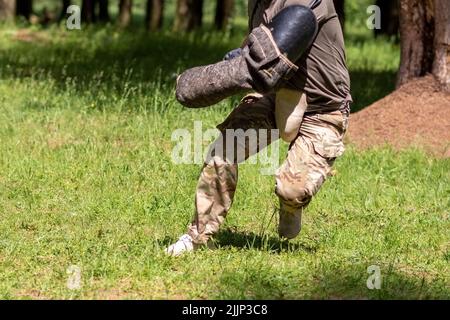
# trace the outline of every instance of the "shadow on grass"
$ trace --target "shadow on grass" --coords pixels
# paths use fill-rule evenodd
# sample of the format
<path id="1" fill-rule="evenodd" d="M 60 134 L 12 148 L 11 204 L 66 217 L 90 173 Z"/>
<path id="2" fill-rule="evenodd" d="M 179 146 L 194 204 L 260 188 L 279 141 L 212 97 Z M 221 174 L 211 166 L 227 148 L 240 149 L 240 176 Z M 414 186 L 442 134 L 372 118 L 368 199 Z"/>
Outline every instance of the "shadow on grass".
<path id="1" fill-rule="evenodd" d="M 10 34 L 11 44 L 0 51 L 0 74 L 2 79 L 26 79 L 32 77 L 53 81 L 59 90 L 66 90 L 68 86 L 73 86 L 81 94 L 92 91 L 96 94 L 100 88 L 119 94 L 127 95 L 130 87 L 144 87 L 145 92 L 149 92 L 149 86 L 156 86 L 172 91 L 175 84 L 176 73 L 192 66 L 207 64 L 220 60 L 226 52 L 236 45 L 241 37 L 227 37 L 222 33 L 201 31 L 190 34 L 177 34 L 172 32 L 148 33 L 139 28 L 121 31 L 111 26 L 99 27 L 89 27 L 76 34 L 58 30 L 50 31 L 50 36 L 40 36 L 38 32 L 27 29 L 16 31 L 31 35 L 29 41 L 23 41 Z M 351 70 L 352 92 L 354 99 L 353 112 L 358 111 L 392 92 L 395 87 L 395 72 L 380 72 L 363 69 L 359 70 Z M 236 34 L 245 34 L 245 30 L 237 30 Z"/>
<path id="2" fill-rule="evenodd" d="M 271 237 L 264 235 L 259 235 L 252 232 L 239 232 L 233 229 L 228 228 L 219 232 L 215 239 L 216 244 L 220 247 L 234 247 L 249 250 L 258 250 L 276 253 L 298 251 L 304 251 L 310 253 L 316 252 L 317 248 L 313 246 L 309 246 L 304 244 L 295 243 L 275 237 Z"/>
<path id="3" fill-rule="evenodd" d="M 318 250 L 316 246 L 290 242 L 286 240 L 283 240 L 277 237 L 271 237 L 264 235 L 258 235 L 252 232 L 240 232 L 231 228 L 225 228 L 218 233 L 214 238 L 214 244 L 219 248 L 233 247 L 246 250 L 253 250 L 264 251 L 277 254 L 283 252 L 303 251 L 309 253 L 314 253 Z M 167 236 L 162 239 L 155 240 L 159 247 L 166 247 L 174 243 L 177 239 Z"/>
<path id="4" fill-rule="evenodd" d="M 160 81 L 174 83 L 174 73 L 182 69 L 219 60 L 230 48 L 231 41 L 218 32 L 197 32 L 189 34 L 179 34 L 170 32 L 152 33 L 145 32 L 141 29 L 120 31 L 110 25 L 103 27 L 87 27 L 77 34 L 56 30 L 48 36 L 43 36 L 39 33 L 28 29 L 18 30 L 11 37 L 11 46 L 0 51 L 0 67 L 2 79 L 15 78 L 26 78 L 39 75 L 53 80 L 64 89 L 67 79 L 76 79 L 76 88 L 81 91 L 90 89 L 93 81 L 102 80 L 103 84 L 112 87 L 124 85 L 127 81 L 137 85 L 143 82 L 155 82 Z M 24 41 L 19 38 L 29 39 Z"/>
<path id="5" fill-rule="evenodd" d="M 357 112 L 388 95 L 395 90 L 396 73 L 392 71 L 378 71 L 380 72 L 365 70 L 350 71 L 351 80 L 352 94 L 354 102 L 352 106 L 352 113 Z"/>
<path id="6" fill-rule="evenodd" d="M 355 263 L 352 258 L 336 259 L 318 255 L 312 260 L 303 262 L 299 260 L 298 268 L 291 268 L 264 260 L 256 260 L 252 263 L 245 264 L 237 269 L 225 270 L 220 276 L 219 289 L 213 299 L 254 299 L 258 300 L 275 299 L 316 299 L 349 300 L 383 299 L 389 300 L 398 299 L 406 300 L 415 299 L 449 299 L 448 280 L 445 275 L 423 271 L 419 272 L 413 272 L 395 264 L 388 264 L 384 261 L 369 259 Z M 225 229 L 216 236 L 217 244 L 222 247 L 230 246 L 239 248 L 266 251 L 270 253 L 286 252 L 295 254 L 294 250 L 303 250 L 314 254 L 318 248 L 295 244 L 289 244 L 274 237 L 260 236 L 253 233 L 245 233 L 237 232 L 231 229 Z M 368 273 L 368 267 L 373 265 L 380 266 L 381 284 L 380 289 L 369 289 L 367 283 L 373 273 Z M 174 238 L 166 237 L 157 243 L 165 247 L 174 241 Z"/>
<path id="7" fill-rule="evenodd" d="M 342 263 L 331 259 L 311 266 L 312 270 L 305 269 L 301 272 L 269 266 L 257 265 L 253 267 L 248 267 L 243 271 L 223 273 L 221 277 L 221 289 L 216 298 L 223 299 L 322 299 L 342 300 L 347 299 L 355 300 L 378 299 L 448 299 L 450 295 L 443 278 L 419 277 L 404 273 L 393 267 L 381 266 L 381 272 L 382 280 L 380 289 L 369 289 L 367 283 L 371 274 L 367 273 L 367 268 L 373 263 L 359 264 Z"/>

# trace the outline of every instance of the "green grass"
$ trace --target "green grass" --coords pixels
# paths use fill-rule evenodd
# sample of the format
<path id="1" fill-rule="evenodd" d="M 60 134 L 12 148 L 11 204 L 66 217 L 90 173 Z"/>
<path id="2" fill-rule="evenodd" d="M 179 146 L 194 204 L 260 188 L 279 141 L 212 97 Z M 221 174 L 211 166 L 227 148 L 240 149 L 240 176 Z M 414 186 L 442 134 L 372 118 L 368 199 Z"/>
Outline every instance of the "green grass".
<path id="1" fill-rule="evenodd" d="M 220 59 L 225 51 L 239 45 L 244 29 L 238 26 L 226 35 L 205 31 L 189 35 L 163 33 L 150 35 L 136 29 L 120 32 L 111 27 L 85 29 L 79 32 L 68 32 L 55 27 L 44 30 L 31 28 L 31 42 L 16 40 L 17 28 L 4 26 L 0 29 L 0 298 L 69 298 L 238 299 L 366 298 L 373 299 L 450 298 L 449 260 L 450 256 L 450 161 L 431 158 L 420 150 L 393 151 L 389 147 L 362 152 L 350 148 L 336 164 L 337 174 L 327 182 L 306 212 L 301 236 L 288 244 L 278 241 L 275 219 L 270 219 L 278 201 L 273 193 L 273 177 L 259 175 L 259 166 L 243 164 L 235 203 L 223 229 L 216 239 L 218 249 L 174 259 L 163 255 L 163 249 L 183 233 L 194 211 L 193 196 L 200 165 L 173 165 L 171 132 L 179 127 L 193 130 L 193 121 L 202 119 L 204 128 L 212 127 L 226 117 L 237 100 L 232 99 L 212 108 L 200 110 L 183 109 L 175 100 L 173 91 L 175 74 L 187 67 Z M 355 111 L 389 93 L 393 88 L 399 48 L 388 42 L 350 33 L 347 40 L 349 65 L 352 73 Z M 381 290 L 367 290 L 367 267 L 378 264 L 384 277 Z M 68 290 L 66 269 L 72 265 L 81 267 L 82 285 L 81 290 Z"/>

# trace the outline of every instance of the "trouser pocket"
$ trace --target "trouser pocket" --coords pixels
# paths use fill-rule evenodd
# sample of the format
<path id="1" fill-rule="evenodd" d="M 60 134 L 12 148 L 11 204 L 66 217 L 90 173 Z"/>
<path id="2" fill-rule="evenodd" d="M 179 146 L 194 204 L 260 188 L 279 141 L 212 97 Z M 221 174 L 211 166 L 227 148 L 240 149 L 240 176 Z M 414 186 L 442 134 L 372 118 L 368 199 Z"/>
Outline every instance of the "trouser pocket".
<path id="1" fill-rule="evenodd" d="M 348 120 L 348 117 L 344 116 L 342 112 L 338 110 L 333 112 L 321 114 L 317 114 L 305 116 L 303 122 L 301 129 L 301 134 L 307 137 L 311 142 L 316 153 L 329 160 L 333 160 L 342 155 L 345 151 L 345 147 L 343 142 L 343 138 L 345 133 Z"/>

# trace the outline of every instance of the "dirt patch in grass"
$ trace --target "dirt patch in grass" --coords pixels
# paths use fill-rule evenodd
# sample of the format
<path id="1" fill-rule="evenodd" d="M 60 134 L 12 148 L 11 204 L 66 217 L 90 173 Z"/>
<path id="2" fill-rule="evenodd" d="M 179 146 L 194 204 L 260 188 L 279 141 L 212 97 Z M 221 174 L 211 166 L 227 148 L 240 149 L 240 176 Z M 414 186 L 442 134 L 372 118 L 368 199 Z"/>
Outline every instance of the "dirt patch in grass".
<path id="1" fill-rule="evenodd" d="M 21 29 L 14 33 L 12 37 L 13 39 L 21 42 L 34 43 L 47 43 L 51 40 L 50 39 L 48 35 L 42 32 L 32 31 L 25 29 Z"/>
<path id="2" fill-rule="evenodd" d="M 412 145 L 422 147 L 436 156 L 450 158 L 450 93 L 442 91 L 432 75 L 408 83 L 389 95 L 366 108 L 352 115 L 348 132 L 348 141 L 363 149 L 379 145 L 389 144 L 397 149 L 401 149 Z"/>
<path id="3" fill-rule="evenodd" d="M 15 295 L 18 299 L 35 300 L 48 300 L 48 296 L 47 298 L 40 290 L 34 289 L 25 289 L 27 290 L 22 290 L 18 291 Z"/>

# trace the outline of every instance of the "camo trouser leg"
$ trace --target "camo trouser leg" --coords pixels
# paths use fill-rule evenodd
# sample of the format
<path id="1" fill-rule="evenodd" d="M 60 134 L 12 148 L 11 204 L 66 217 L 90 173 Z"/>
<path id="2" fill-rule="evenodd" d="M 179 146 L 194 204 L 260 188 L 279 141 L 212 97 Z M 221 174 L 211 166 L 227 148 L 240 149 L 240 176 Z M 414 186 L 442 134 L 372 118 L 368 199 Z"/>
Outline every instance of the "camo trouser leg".
<path id="1" fill-rule="evenodd" d="M 308 205 L 312 198 L 319 190 L 329 174 L 336 158 L 344 152 L 343 138 L 347 127 L 348 119 L 348 113 L 339 111 L 329 113 L 319 114 L 305 114 L 298 137 L 291 143 L 286 160 L 278 170 L 276 174 L 276 187 L 275 191 L 280 200 L 280 210 L 287 212 L 301 211 Z M 220 226 L 224 221 L 233 201 L 238 179 L 238 164 L 271 143 L 270 139 L 263 141 L 257 137 L 257 148 L 251 148 L 248 143 L 243 144 L 233 143 L 233 156 L 229 156 L 228 150 L 229 146 L 226 142 L 226 134 L 223 134 L 212 146 L 211 156 L 206 162 L 200 175 L 196 193 L 196 213 L 188 231 L 194 242 L 199 244 L 206 243 L 211 236 L 218 232 Z M 274 96 L 248 96 L 243 101 L 218 128 L 223 133 L 228 129 L 265 129 L 269 130 L 276 129 L 274 111 Z M 243 157 L 236 157 L 240 150 L 245 152 Z M 219 149 L 223 152 L 215 152 Z"/>
<path id="2" fill-rule="evenodd" d="M 300 130 L 299 136 L 291 143 L 287 158 L 276 174 L 276 193 L 280 199 L 280 210 L 289 213 L 293 213 L 297 211 L 301 214 L 303 210 L 310 202 L 313 196 L 317 193 L 324 182 L 331 172 L 335 159 L 343 154 L 345 149 L 343 142 L 343 138 L 347 128 L 348 120 L 348 112 L 335 111 L 330 113 L 305 115 Z"/>
<path id="3" fill-rule="evenodd" d="M 270 130 L 275 129 L 275 122 L 274 111 L 275 97 L 271 95 L 263 96 L 254 94 L 245 97 L 239 106 L 233 110 L 226 120 L 217 127 L 222 134 L 212 145 L 210 149 L 210 156 L 206 161 L 200 175 L 195 198 L 196 211 L 193 221 L 189 227 L 188 233 L 193 238 L 194 242 L 199 244 L 206 243 L 209 238 L 218 231 L 226 216 L 231 206 L 238 181 L 238 164 L 265 147 L 272 142 L 270 133 L 264 137 L 256 136 L 256 145 L 249 143 L 248 139 L 240 140 L 227 141 L 227 129 L 244 130 L 255 129 L 255 133 L 262 129 Z"/>

